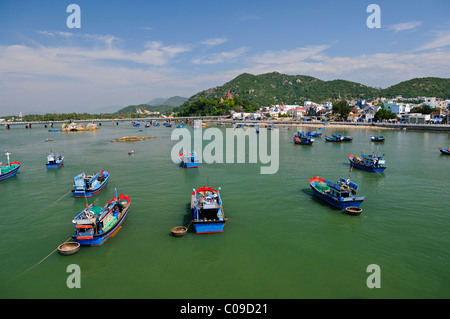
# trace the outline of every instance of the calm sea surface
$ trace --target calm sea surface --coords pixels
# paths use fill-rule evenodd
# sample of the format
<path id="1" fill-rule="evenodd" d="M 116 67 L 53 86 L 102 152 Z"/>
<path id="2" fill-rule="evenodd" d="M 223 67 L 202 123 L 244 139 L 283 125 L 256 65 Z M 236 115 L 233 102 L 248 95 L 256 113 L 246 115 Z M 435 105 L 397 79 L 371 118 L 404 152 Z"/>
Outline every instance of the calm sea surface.
<path id="1" fill-rule="evenodd" d="M 178 141 L 171 141 L 172 127 L 134 128 L 128 121 L 116 126 L 104 122 L 96 132 L 68 133 L 51 133 L 40 124 L 26 130 L 22 125 L 0 130 L 0 159 L 6 163 L 5 150 L 12 152 L 11 159 L 22 163 L 18 176 L 0 182 L 0 298 L 296 298 L 450 298 L 450 211 L 448 207 L 450 183 L 450 156 L 440 155 L 437 146 L 450 147 L 450 133 L 385 130 L 325 128 L 326 135 L 338 133 L 352 136 L 354 141 L 346 143 L 325 143 L 323 137 L 317 138 L 312 146 L 294 145 L 291 138 L 296 128 L 281 127 L 279 131 L 280 166 L 274 175 L 260 175 L 261 163 L 225 164 L 200 164 L 199 169 L 185 170 L 173 163 L 170 156 L 172 148 Z M 86 199 L 71 196 L 73 177 L 83 171 L 91 174 L 106 169 L 112 175 L 105 189 L 87 201 L 102 206 L 114 196 L 114 189 L 129 195 L 133 203 L 121 230 L 100 247 L 82 247 L 76 255 L 63 256 L 55 252 L 39 263 L 73 233 L 72 218 L 85 207 Z M 192 229 L 183 237 L 173 237 L 170 232 L 171 227 L 189 224 L 189 207 L 191 190 L 204 185 L 221 188 L 225 214 L 229 219 L 222 234 L 195 234 Z M 337 181 L 340 177 L 348 178 L 360 185 L 359 194 L 366 195 L 361 216 L 350 216 L 325 204 L 313 196 L 307 181 L 314 175 Z M 350 168 L 347 155 L 375 152 L 385 154 L 387 168 L 384 173 L 372 173 Z M 46 170 L 45 161 L 50 148 L 65 155 L 65 165 L 57 170 Z M 81 289 L 69 289 L 66 284 L 69 264 L 78 264 L 81 270 Z M 381 270 L 381 288 L 368 289 L 366 282 L 368 277 L 367 266 L 377 264 Z M 157 136 L 153 139 L 129 143 L 110 143 L 114 138 L 131 135 Z M 385 143 L 372 143 L 368 135 L 384 135 Z M 136 151 L 134 155 L 128 156 L 129 149 Z"/>

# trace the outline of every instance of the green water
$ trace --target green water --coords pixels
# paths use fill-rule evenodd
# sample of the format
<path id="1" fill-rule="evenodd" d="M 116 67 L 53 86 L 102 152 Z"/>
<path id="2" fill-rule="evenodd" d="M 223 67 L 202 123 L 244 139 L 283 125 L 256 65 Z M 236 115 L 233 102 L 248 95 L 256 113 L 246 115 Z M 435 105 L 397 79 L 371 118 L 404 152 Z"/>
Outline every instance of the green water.
<path id="1" fill-rule="evenodd" d="M 0 182 L 0 298 L 347 298 L 450 298 L 450 249 L 448 200 L 450 157 L 439 153 L 437 146 L 450 147 L 449 133 L 356 129 L 326 128 L 326 134 L 340 133 L 353 136 L 352 143 L 326 143 L 318 137 L 312 146 L 294 145 L 291 139 L 294 129 L 280 128 L 280 164 L 278 172 L 272 175 L 259 175 L 261 164 L 200 164 L 199 169 L 185 170 L 171 162 L 170 153 L 175 142 L 169 138 L 174 128 L 156 127 L 138 129 L 125 122 L 116 127 L 104 122 L 98 131 L 78 133 L 49 133 L 47 128 L 36 125 L 30 130 L 18 125 L 0 132 L 0 157 L 5 162 L 5 150 L 12 152 L 11 161 L 18 160 L 22 165 L 17 176 Z M 87 204 L 83 198 L 74 199 L 71 193 L 73 177 L 83 171 L 90 174 L 106 169 L 111 175 L 105 190 L 88 200 L 95 205 L 103 205 L 114 196 L 114 188 L 130 196 L 133 204 L 121 230 L 100 247 L 81 247 L 77 255 L 65 256 L 54 253 L 37 265 L 45 257 L 73 233 L 72 218 Z M 194 234 L 191 229 L 184 237 L 173 237 L 169 231 L 173 226 L 189 224 L 189 207 L 191 190 L 204 185 L 221 188 L 224 210 L 229 219 L 222 234 Z M 361 216 L 350 216 L 325 204 L 313 196 L 307 182 L 315 174 L 334 181 L 341 177 L 349 178 L 360 185 L 359 195 L 366 195 Z M 359 155 L 376 151 L 385 154 L 387 169 L 382 174 L 349 169 L 347 154 Z M 57 170 L 47 170 L 45 166 L 46 155 L 51 149 L 66 156 L 64 166 Z M 79 265 L 81 272 L 81 288 L 68 288 L 66 284 L 69 264 Z M 380 266 L 381 288 L 368 289 L 366 283 L 370 263 Z M 131 135 L 155 135 L 155 139 L 129 143 L 110 143 L 114 138 Z M 368 139 L 373 134 L 386 136 L 386 143 L 373 143 Z M 128 156 L 129 149 L 134 149 L 135 155 Z M 45 142 L 45 138 L 53 138 L 54 142 Z"/>

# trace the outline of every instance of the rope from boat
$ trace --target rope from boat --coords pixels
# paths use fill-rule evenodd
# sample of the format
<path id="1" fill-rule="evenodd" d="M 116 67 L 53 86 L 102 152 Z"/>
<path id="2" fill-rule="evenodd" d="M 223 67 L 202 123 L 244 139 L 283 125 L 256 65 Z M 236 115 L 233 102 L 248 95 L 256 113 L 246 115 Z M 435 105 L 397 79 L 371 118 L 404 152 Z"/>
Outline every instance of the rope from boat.
<path id="1" fill-rule="evenodd" d="M 57 251 L 59 246 L 56 248 L 49 254 L 41 260 L 21 273 L 17 275 L 10 280 L 4 284 L 0 286 L 1 287 L 5 286 L 8 284 L 9 284 L 17 279 L 40 264 L 53 254 L 56 250 Z M 71 238 L 71 236 L 64 241 L 64 243 L 68 242 Z"/>
<path id="2" fill-rule="evenodd" d="M 51 207 L 61 200 L 73 191 L 71 190 L 65 194 L 60 198 L 51 204 L 50 203 L 49 208 Z"/>

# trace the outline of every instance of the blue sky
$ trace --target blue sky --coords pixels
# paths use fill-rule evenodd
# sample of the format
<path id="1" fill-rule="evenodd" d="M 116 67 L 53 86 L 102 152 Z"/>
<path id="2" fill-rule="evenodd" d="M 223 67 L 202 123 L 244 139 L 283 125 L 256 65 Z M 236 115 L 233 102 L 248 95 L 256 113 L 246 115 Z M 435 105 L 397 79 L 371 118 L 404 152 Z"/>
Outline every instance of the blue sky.
<path id="1" fill-rule="evenodd" d="M 360 1 L 246 0 L 210 1 L 86 1 L 82 0 L 62 1 L 21 1 L 1 0 L 0 5 L 0 115 L 57 112 L 105 112 L 118 110 L 118 106 L 145 103 L 156 97 L 184 96 L 188 97 L 202 90 L 223 84 L 244 72 L 258 74 L 276 71 L 280 73 L 310 75 L 323 80 L 344 79 L 376 87 L 386 87 L 411 78 L 429 76 L 450 77 L 450 0 L 414 1 Z M 81 29 L 68 28 L 66 7 L 73 3 L 81 7 Z M 366 21 L 370 14 L 366 10 L 370 3 L 379 4 L 381 11 L 381 28 L 368 28 Z"/>

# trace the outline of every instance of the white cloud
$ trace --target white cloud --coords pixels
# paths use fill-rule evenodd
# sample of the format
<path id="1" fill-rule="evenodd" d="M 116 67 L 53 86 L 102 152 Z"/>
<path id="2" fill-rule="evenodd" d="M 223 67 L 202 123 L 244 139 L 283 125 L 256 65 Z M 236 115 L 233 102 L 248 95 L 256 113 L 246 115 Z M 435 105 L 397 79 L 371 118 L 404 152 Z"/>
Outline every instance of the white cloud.
<path id="1" fill-rule="evenodd" d="M 192 63 L 197 64 L 214 64 L 228 62 L 232 61 L 236 58 L 243 56 L 247 51 L 247 48 L 243 47 L 242 47 L 235 50 L 211 54 L 211 55 L 198 58 L 192 60 Z"/>
<path id="2" fill-rule="evenodd" d="M 417 51 L 428 50 L 442 48 L 448 46 L 450 46 L 450 31 L 440 31 L 436 33 L 436 38 L 431 41 L 421 46 L 414 51 Z"/>
<path id="3" fill-rule="evenodd" d="M 222 44 L 228 41 L 228 39 L 226 38 L 211 38 L 200 42 L 200 44 L 211 46 L 213 46 L 217 45 Z"/>
<path id="4" fill-rule="evenodd" d="M 399 32 L 409 30 L 411 30 L 421 25 L 422 23 L 422 21 L 412 21 L 408 22 L 400 23 L 392 25 L 385 27 L 389 30 L 393 30 L 395 32 Z"/>

